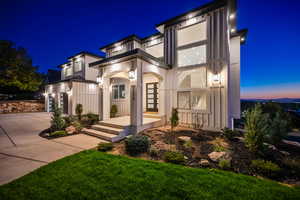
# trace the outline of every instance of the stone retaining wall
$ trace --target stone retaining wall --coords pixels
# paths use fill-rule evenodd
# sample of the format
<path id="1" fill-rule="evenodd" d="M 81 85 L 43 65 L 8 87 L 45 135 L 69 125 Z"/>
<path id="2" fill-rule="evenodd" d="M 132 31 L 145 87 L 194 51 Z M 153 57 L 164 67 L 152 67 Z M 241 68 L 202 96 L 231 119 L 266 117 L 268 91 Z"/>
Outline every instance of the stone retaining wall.
<path id="1" fill-rule="evenodd" d="M 45 107 L 43 102 L 35 100 L 16 100 L 14 101 L 0 101 L 0 114 L 7 113 L 12 113 L 29 112 L 41 112 L 45 111 Z"/>

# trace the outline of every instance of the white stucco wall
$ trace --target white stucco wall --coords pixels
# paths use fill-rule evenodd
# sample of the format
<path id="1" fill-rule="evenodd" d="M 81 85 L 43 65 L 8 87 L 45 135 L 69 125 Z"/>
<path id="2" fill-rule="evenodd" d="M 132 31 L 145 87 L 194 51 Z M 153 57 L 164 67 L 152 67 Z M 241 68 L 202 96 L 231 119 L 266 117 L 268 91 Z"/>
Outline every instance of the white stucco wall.
<path id="1" fill-rule="evenodd" d="M 85 72 L 85 79 L 88 80 L 96 81 L 96 79 L 98 75 L 98 69 L 97 69 L 90 67 L 89 66 L 90 63 L 95 62 L 102 59 L 98 58 L 97 58 L 87 55 L 84 56 Z"/>

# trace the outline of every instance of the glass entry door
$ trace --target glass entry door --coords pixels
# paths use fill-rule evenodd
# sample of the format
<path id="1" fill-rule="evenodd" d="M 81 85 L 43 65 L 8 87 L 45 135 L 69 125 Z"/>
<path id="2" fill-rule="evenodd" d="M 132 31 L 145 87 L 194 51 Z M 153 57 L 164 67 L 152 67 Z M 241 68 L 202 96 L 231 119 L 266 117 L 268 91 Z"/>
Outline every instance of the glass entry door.
<path id="1" fill-rule="evenodd" d="M 153 82 L 155 83 L 146 83 L 146 111 L 149 112 L 158 112 L 158 82 Z"/>

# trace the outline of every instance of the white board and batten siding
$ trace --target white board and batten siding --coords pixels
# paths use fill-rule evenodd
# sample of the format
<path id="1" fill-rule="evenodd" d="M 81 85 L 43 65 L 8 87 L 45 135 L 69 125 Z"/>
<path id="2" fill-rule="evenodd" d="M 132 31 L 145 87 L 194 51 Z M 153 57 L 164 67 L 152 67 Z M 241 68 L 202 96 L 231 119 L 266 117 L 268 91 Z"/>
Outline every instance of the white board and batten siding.
<path id="1" fill-rule="evenodd" d="M 75 109 L 77 104 L 82 104 L 83 106 L 83 114 L 85 114 L 89 112 L 91 112 L 95 114 L 99 114 L 99 104 L 100 106 L 99 89 L 97 85 L 97 84 L 92 83 L 74 82 L 73 82 L 72 93 L 72 114 L 75 114 Z"/>

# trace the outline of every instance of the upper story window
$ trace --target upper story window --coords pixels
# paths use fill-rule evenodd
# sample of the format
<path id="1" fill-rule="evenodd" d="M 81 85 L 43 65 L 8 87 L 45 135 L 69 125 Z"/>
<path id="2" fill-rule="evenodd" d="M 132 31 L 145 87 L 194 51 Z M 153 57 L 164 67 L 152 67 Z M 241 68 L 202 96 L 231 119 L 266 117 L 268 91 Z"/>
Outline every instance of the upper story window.
<path id="1" fill-rule="evenodd" d="M 178 67 L 194 66 L 204 64 L 206 63 L 206 46 L 207 36 L 206 21 L 198 23 L 192 25 L 181 28 L 177 31 L 177 63 Z"/>
<path id="2" fill-rule="evenodd" d="M 82 70 L 82 61 L 80 58 L 78 61 L 77 59 L 74 63 L 74 72 L 78 72 Z"/>
<path id="3" fill-rule="evenodd" d="M 68 65 L 64 68 L 65 72 L 65 77 L 70 76 L 73 74 L 72 65 Z"/>

